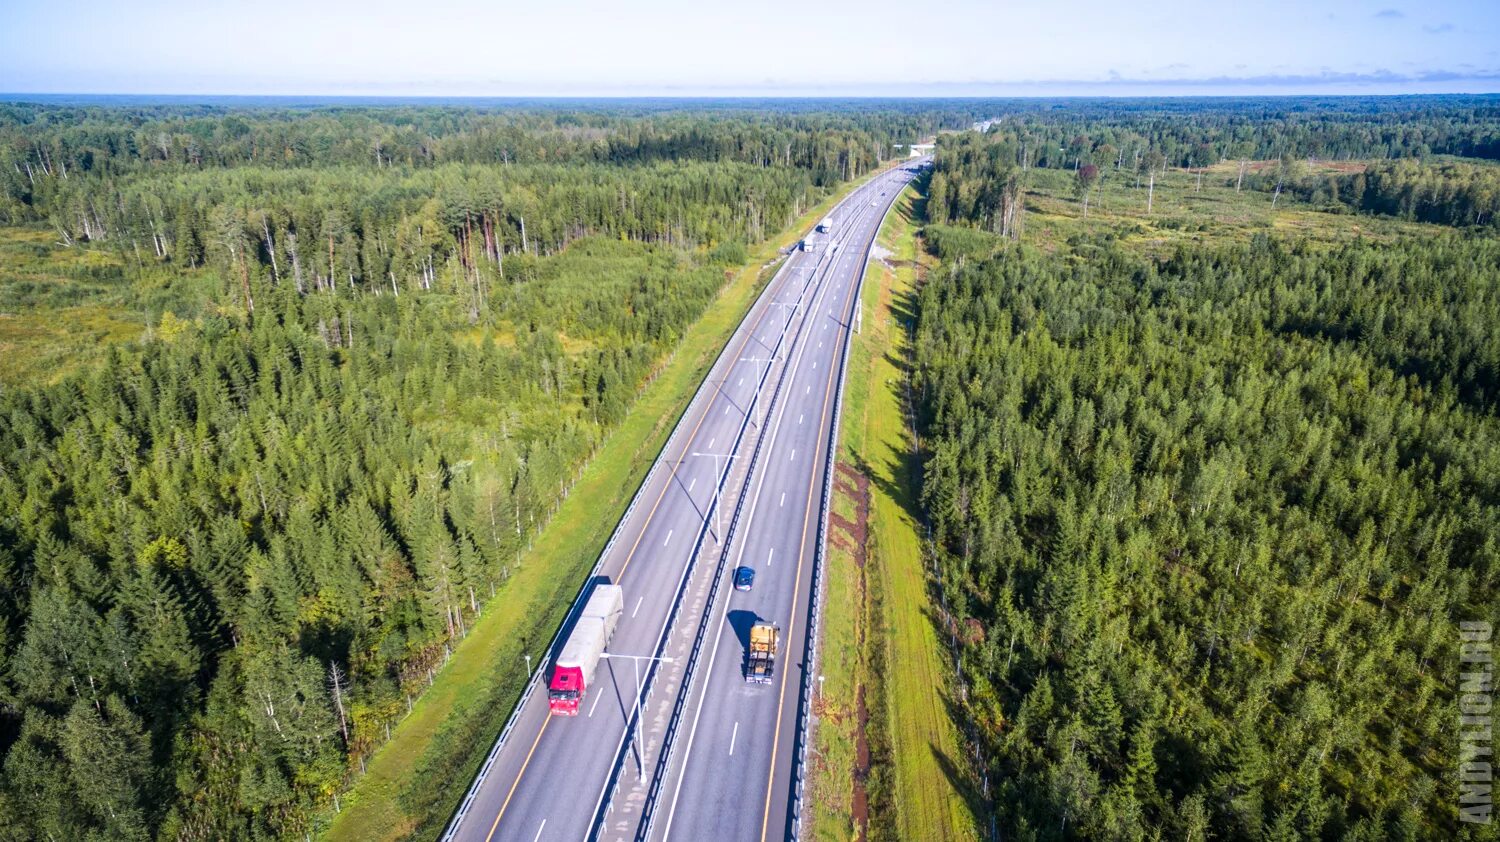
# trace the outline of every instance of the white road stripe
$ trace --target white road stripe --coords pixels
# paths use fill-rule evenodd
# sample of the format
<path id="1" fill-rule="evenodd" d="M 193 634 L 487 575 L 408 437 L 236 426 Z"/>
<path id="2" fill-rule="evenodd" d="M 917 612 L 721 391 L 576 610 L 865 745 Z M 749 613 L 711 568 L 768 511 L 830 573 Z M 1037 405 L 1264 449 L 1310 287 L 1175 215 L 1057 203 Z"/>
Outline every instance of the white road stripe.
<path id="1" fill-rule="evenodd" d="M 674 530 L 669 530 L 668 534 L 663 543 L 664 548 L 668 544 L 673 534 Z"/>
<path id="2" fill-rule="evenodd" d="M 643 596 L 638 599 L 638 602 L 634 609 L 632 613 L 632 618 L 636 617 L 636 616 L 643 601 Z"/>
<path id="3" fill-rule="evenodd" d="M 596 692 L 595 702 L 591 706 L 587 717 L 592 717 L 600 701 L 604 697 L 604 692 Z"/>
<path id="4" fill-rule="evenodd" d="M 729 751 L 729 755 L 732 756 L 734 752 L 735 743 L 737 738 L 738 722 L 736 721 L 733 729 Z"/>
<path id="5" fill-rule="evenodd" d="M 772 561 L 774 557 L 774 548 L 771 548 L 768 554 L 767 563 L 767 567 L 772 566 Z"/>
<path id="6" fill-rule="evenodd" d="M 689 767 L 696 735 L 696 730 L 701 718 L 707 693 L 698 695 L 691 723 L 688 727 L 688 736 L 681 762 L 684 771 Z M 688 775 L 684 773 L 678 777 L 670 799 L 662 835 L 662 839 L 670 839 L 676 810 L 680 803 L 680 795 Z M 758 479 L 759 488 L 752 500 L 746 525 L 753 524 L 766 475 L 763 471 Z M 767 421 L 772 430 L 772 436 L 767 449 L 774 449 L 776 438 L 780 431 L 780 423 L 772 423 L 772 416 L 784 418 L 785 403 L 778 414 L 768 413 Z M 723 647 L 716 645 L 711 647 L 705 678 L 705 682 L 711 681 L 719 651 Z M 815 309 L 818 301 L 824 298 L 827 289 L 814 292 L 808 304 L 808 313 Z M 727 617 L 732 600 L 725 600 L 720 619 L 725 629 L 730 627 Z M 794 372 L 802 354 L 793 353 L 789 362 Z M 598 804 L 602 804 L 605 792 L 601 789 Z M 810 287 L 813 273 L 804 281 Z M 743 554 L 745 544 L 741 542 L 739 550 Z M 828 324 L 824 322 L 823 330 L 828 330 Z M 810 385 L 805 393 L 810 394 Z"/>
<path id="7" fill-rule="evenodd" d="M 794 461 L 795 459 L 796 451 L 797 450 L 793 449 L 790 456 L 790 461 Z"/>
<path id="8" fill-rule="evenodd" d="M 544 819 L 539 827 L 535 837 L 534 836 L 533 842 L 536 842 L 536 840 L 540 839 L 541 835 L 547 821 Z"/>
<path id="9" fill-rule="evenodd" d="M 711 439 L 709 444 L 709 448 L 713 448 L 715 441 L 716 443 L 716 438 L 712 438 L 714 439 Z"/>
<path id="10" fill-rule="evenodd" d="M 696 477 L 690 483 L 688 490 L 690 492 L 692 491 L 696 483 Z"/>
<path id="11" fill-rule="evenodd" d="M 779 507 L 784 507 L 786 493 L 782 491 L 780 499 Z"/>

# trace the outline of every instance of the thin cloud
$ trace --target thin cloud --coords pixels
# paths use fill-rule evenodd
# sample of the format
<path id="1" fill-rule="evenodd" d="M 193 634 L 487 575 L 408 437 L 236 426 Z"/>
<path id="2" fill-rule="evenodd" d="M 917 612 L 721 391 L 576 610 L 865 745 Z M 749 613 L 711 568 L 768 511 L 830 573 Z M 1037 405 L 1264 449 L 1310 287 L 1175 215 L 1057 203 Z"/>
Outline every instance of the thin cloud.
<path id="1" fill-rule="evenodd" d="M 934 92 L 946 89 L 971 88 L 1005 88 L 1084 89 L 1102 90 L 1116 88 L 1187 89 L 1246 88 L 1286 89 L 1291 88 L 1341 88 L 1368 86 L 1393 86 L 1429 83 L 1478 83 L 1489 85 L 1500 83 L 1500 68 L 1484 69 L 1433 69 L 1411 72 L 1398 72 L 1386 68 L 1367 72 L 1273 73 L 1268 74 L 1161 77 L 1123 76 L 1116 71 L 1109 72 L 1105 78 L 1040 78 L 1008 80 L 924 81 L 909 84 Z"/>
<path id="2" fill-rule="evenodd" d="M 1447 22 L 1437 25 L 1428 25 L 1423 27 L 1424 31 L 1430 34 L 1442 34 L 1454 31 L 1455 28 L 1453 24 Z"/>
<path id="3" fill-rule="evenodd" d="M 1390 20 L 1397 20 L 1405 18 L 1405 14 L 1398 9 L 1390 8 L 1386 8 L 1375 13 L 1373 17 L 1377 19 Z"/>
<path id="4" fill-rule="evenodd" d="M 1433 69 L 1404 73 L 1381 69 L 1370 72 L 1337 72 L 1269 74 L 1234 76 L 1226 75 L 1195 77 L 1125 77 L 1113 72 L 1107 80 L 1111 83 L 1157 86 L 1288 86 L 1311 85 L 1362 85 L 1461 81 L 1500 82 L 1500 68 L 1475 70 Z M 1075 79 L 1027 79 L 1024 84 L 1061 85 L 1078 85 L 1097 84 L 1099 80 Z"/>

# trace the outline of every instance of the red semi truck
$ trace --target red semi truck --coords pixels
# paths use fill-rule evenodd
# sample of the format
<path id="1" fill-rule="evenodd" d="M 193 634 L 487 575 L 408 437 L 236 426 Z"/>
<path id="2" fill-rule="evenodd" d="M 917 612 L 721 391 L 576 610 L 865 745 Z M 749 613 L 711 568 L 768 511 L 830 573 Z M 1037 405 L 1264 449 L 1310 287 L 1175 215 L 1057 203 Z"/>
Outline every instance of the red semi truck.
<path id="1" fill-rule="evenodd" d="M 549 708 L 552 715 L 576 716 L 585 693 L 593 683 L 598 663 L 617 625 L 623 609 L 623 592 L 619 586 L 602 584 L 595 587 L 555 663 L 554 671 L 549 687 Z"/>

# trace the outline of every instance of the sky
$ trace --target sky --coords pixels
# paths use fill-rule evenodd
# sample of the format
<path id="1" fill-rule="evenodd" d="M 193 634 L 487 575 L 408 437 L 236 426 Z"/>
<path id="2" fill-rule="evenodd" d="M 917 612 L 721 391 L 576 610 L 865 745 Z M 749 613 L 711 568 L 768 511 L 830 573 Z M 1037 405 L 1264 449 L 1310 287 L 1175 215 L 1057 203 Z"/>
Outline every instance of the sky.
<path id="1" fill-rule="evenodd" d="M 938 96 L 1500 92 L 1500 0 L 1150 0 L 935 0 L 901 3 L 884 0 L 721 1 L 681 0 L 257 0 L 253 3 L 221 0 L 76 0 L 66 3 L 0 0 L 0 92 L 391 96 Z"/>

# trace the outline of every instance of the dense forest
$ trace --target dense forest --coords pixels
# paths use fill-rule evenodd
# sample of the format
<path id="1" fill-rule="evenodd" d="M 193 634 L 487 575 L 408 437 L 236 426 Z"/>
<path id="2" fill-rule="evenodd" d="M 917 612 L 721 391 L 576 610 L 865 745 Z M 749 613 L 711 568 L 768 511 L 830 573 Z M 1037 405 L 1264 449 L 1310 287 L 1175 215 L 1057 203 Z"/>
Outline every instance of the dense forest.
<path id="1" fill-rule="evenodd" d="M 95 293 L 149 326 L 140 341 L 110 346 L 96 364 L 54 381 L 7 385 L 0 403 L 0 839 L 300 839 L 412 704 L 477 614 L 500 589 L 583 465 L 754 244 L 780 231 L 842 180 L 870 171 L 895 141 L 942 125 L 934 112 L 894 110 L 769 114 L 605 110 L 76 108 L 18 105 L 0 109 L 4 218 L 54 240 L 36 255 L 79 254 L 78 284 L 0 277 L 0 306 L 22 315 Z"/>
<path id="2" fill-rule="evenodd" d="M 119 176 L 246 167 L 289 170 L 340 167 L 419 169 L 445 165 L 588 164 L 623 165 L 689 161 L 794 168 L 819 186 L 854 176 L 889 155 L 894 146 L 943 128 L 961 127 L 977 106 L 924 106 L 913 103 L 838 104 L 836 109 L 804 111 L 786 103 L 713 109 L 660 105 L 653 109 L 648 101 L 633 108 L 602 104 L 593 108 L 532 106 L 506 109 L 410 107 L 235 110 L 203 106 L 109 107 L 0 104 L 0 218 L 24 219 L 30 209 L 49 209 L 52 191 L 75 175 Z"/>
<path id="3" fill-rule="evenodd" d="M 1500 364 L 1500 243 L 1480 232 L 1438 229 L 1389 242 L 1313 243 L 1265 233 L 1242 245 L 1205 239 L 1153 260 L 1105 239 L 1050 253 L 1029 246 L 1022 228 L 1028 184 L 1021 139 L 1004 131 L 942 138 L 931 188 L 926 245 L 942 261 L 919 292 L 915 364 L 919 421 L 926 452 L 922 501 L 937 545 L 940 589 L 954 613 L 969 690 L 958 714 L 975 722 L 992 789 L 986 804 L 1009 839 L 1126 838 L 1493 838 L 1457 820 L 1458 623 L 1500 617 L 1500 426 L 1496 420 Z M 1390 209 L 1395 180 L 1488 179 L 1489 168 L 1453 170 L 1405 161 L 1371 166 L 1356 209 L 1472 226 L 1460 189 Z M 1135 178 L 1138 170 L 1080 120 L 1073 125 L 1085 177 Z M 1148 144 L 1149 170 L 1219 162 L 1179 160 Z M 1433 125 L 1463 126 L 1452 114 Z"/>
<path id="4" fill-rule="evenodd" d="M 1290 160 L 1246 177 L 1247 185 L 1268 193 L 1282 190 L 1312 204 L 1341 211 L 1363 212 L 1457 227 L 1472 226 L 1500 227 L 1500 166 L 1480 166 L 1456 162 L 1423 163 L 1410 159 L 1374 164 L 1352 173 L 1317 175 L 1303 174 L 1298 162 Z"/>
<path id="5" fill-rule="evenodd" d="M 1020 165 L 1075 168 L 1081 162 L 1138 166 L 1150 150 L 1158 151 L 1167 167 L 1199 167 L 1221 160 L 1262 160 L 1286 157 L 1336 160 L 1385 159 L 1450 155 L 1488 159 L 1500 158 L 1500 99 L 1487 95 L 1438 97 L 1308 97 L 1261 99 L 1215 98 L 1211 99 L 1075 100 L 1063 104 L 1032 100 L 1030 107 L 1007 108 L 1002 118 L 988 127 L 1014 139 Z M 1114 154 L 1100 155 L 1098 149 L 1107 145 Z"/>
<path id="6" fill-rule="evenodd" d="M 577 474 L 751 249 L 912 140 L 942 132 L 925 240 L 942 261 L 919 300 L 919 413 L 930 450 L 925 489 L 949 602 L 965 622 L 964 657 L 1005 836 L 1433 836 L 1456 828 L 1448 797 L 1455 620 L 1496 614 L 1497 370 L 1493 168 L 1432 157 L 1500 158 L 1500 106 L 1493 97 L 1287 99 L 517 103 L 436 107 L 0 104 L 0 245 L 24 260 L 0 268 L 0 338 L 86 305 L 141 326 L 135 338 L 76 350 L 87 364 L 0 388 L 0 839 L 302 839 L 407 711 L 481 610 L 506 610 L 504 585 Z M 1023 236 L 1032 169 L 1077 181 L 1083 202 L 1098 178 L 1154 190 L 1158 173 L 1242 160 L 1234 184 L 1259 197 L 1480 229 L 1328 250 L 1265 236 L 1248 245 L 1195 245 L 1162 262 L 1105 246 L 1082 255 L 1032 250 Z M 1309 159 L 1361 162 L 1331 179 L 1301 169 Z"/>

